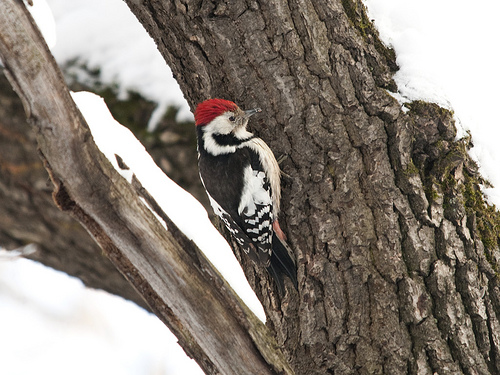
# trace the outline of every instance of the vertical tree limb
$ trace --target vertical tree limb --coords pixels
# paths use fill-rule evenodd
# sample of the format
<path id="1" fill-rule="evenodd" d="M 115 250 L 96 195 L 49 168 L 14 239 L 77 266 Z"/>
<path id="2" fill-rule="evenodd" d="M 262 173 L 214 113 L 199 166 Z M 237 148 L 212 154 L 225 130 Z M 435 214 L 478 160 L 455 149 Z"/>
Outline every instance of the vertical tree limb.
<path id="1" fill-rule="evenodd" d="M 417 374 L 446 373 L 483 374 L 500 372 L 496 330 L 499 313 L 498 284 L 500 217 L 481 197 L 478 175 L 467 153 L 467 140 L 455 141 L 455 127 L 450 112 L 425 102 L 410 103 L 406 112 L 388 91 L 398 91 L 391 74 L 397 69 L 394 52 L 383 45 L 360 0 L 284 0 L 229 2 L 186 0 L 171 2 L 126 0 L 130 8 L 152 36 L 191 105 L 213 96 L 234 100 L 243 107 L 259 106 L 264 112 L 251 126 L 270 146 L 276 154 L 288 156 L 281 166 L 288 177 L 283 179 L 281 224 L 297 257 L 299 292 L 279 304 L 267 291 L 270 286 L 255 277 L 250 263 L 243 266 L 268 315 L 268 323 L 292 360 L 297 374 Z"/>

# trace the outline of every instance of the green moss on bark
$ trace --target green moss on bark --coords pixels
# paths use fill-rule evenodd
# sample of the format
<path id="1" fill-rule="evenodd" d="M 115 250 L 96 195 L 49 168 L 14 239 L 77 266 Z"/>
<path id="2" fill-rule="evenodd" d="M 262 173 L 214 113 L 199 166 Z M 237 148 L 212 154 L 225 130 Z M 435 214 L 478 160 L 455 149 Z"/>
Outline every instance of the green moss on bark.
<path id="1" fill-rule="evenodd" d="M 393 73 L 399 70 L 399 68 L 396 62 L 396 54 L 393 48 L 385 45 L 381 40 L 378 31 L 373 23 L 368 17 L 365 5 L 359 0 L 342 0 L 342 4 L 345 12 L 352 25 L 355 27 L 366 42 L 373 45 L 377 51 L 383 58 L 387 66 Z M 382 74 L 381 70 L 386 69 L 381 67 L 376 62 L 370 62 L 368 58 L 368 62 L 374 74 L 375 79 Z M 393 92 L 397 92 L 397 87 L 394 81 L 390 79 L 390 82 L 377 82 L 378 85 L 387 89 Z"/>
<path id="2" fill-rule="evenodd" d="M 473 236 L 481 240 L 484 246 L 485 256 L 494 269 L 500 269 L 496 255 L 500 246 L 500 215 L 495 206 L 488 203 L 480 187 L 489 184 L 479 174 L 478 167 L 467 153 L 472 146 L 472 136 L 468 134 L 459 140 L 455 140 L 456 131 L 453 120 L 453 112 L 434 104 L 421 101 L 416 101 L 406 105 L 410 110 L 409 115 L 413 120 L 413 124 L 415 131 L 415 138 L 413 154 L 413 163 L 418 170 L 424 185 L 427 198 L 431 203 L 442 204 L 444 217 L 458 225 L 462 225 L 462 220 L 466 219 L 467 225 Z M 442 203 L 438 202 L 442 196 Z"/>

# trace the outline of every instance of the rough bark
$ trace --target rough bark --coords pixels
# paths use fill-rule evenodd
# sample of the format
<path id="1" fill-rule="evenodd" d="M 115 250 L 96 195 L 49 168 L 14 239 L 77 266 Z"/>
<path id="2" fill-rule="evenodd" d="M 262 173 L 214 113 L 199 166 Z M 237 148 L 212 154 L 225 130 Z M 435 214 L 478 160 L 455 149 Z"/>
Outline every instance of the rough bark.
<path id="1" fill-rule="evenodd" d="M 279 301 L 265 277 L 235 250 L 264 305 L 270 326 L 298 374 L 500 374 L 500 344 L 498 268 L 499 215 L 484 203 L 477 183 L 482 182 L 467 154 L 469 140 L 454 141 L 455 129 L 451 113 L 428 103 L 411 103 L 409 112 L 404 112 L 386 90 L 397 90 L 390 76 L 396 67 L 393 53 L 381 44 L 359 1 L 343 0 L 217 2 L 184 0 L 175 2 L 127 0 L 130 7 L 153 37 L 192 106 L 204 99 L 217 96 L 232 99 L 243 107 L 261 106 L 264 113 L 250 124 L 284 161 L 282 225 L 298 260 L 299 290 L 297 294 L 290 285 L 285 299 Z"/>
<path id="2" fill-rule="evenodd" d="M 385 89 L 396 90 L 390 74 L 396 67 L 393 53 L 381 44 L 359 1 L 343 0 L 213 2 L 188 0 L 175 2 L 127 0 L 130 7 L 154 39 L 191 105 L 210 97 L 222 97 L 234 100 L 243 107 L 261 106 L 263 114 L 251 124 L 279 156 L 285 155 L 282 222 L 298 261 L 299 293 L 291 289 L 281 304 L 268 291 L 270 286 L 253 272 L 252 266 L 243 260 L 248 274 L 263 302 L 269 318 L 268 323 L 292 360 L 297 374 L 417 374 L 446 373 L 483 374 L 499 372 L 498 343 L 498 281 L 495 271 L 499 229 L 479 229 L 478 218 L 484 218 L 484 202 L 472 208 L 471 197 L 478 197 L 477 175 L 466 153 L 466 143 L 454 141 L 455 130 L 451 114 L 430 104 L 414 103 L 406 114 Z M 482 241 L 489 232 L 490 247 L 485 251 Z"/>

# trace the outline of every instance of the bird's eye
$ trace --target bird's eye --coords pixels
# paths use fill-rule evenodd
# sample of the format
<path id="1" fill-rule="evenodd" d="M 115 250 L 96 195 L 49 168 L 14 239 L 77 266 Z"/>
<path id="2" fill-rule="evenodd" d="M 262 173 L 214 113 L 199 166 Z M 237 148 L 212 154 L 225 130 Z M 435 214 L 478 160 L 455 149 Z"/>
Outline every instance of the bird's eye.
<path id="1" fill-rule="evenodd" d="M 229 121 L 234 122 L 235 121 L 235 117 L 234 116 L 230 116 L 229 119 Z"/>

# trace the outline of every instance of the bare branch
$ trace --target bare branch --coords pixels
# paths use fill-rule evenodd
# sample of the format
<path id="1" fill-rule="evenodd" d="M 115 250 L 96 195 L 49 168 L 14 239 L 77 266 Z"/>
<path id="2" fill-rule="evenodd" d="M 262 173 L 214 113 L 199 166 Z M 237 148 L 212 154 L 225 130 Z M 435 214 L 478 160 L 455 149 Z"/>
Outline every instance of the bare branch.
<path id="1" fill-rule="evenodd" d="M 41 153 L 55 189 L 53 196 L 59 208 L 77 218 L 91 234 L 118 269 L 133 285 L 160 319 L 171 328 L 188 354 L 195 358 L 206 373 L 254 374 L 293 373 L 266 329 L 238 299 L 192 242 L 183 240 L 179 245 L 180 230 L 175 238 L 172 231 L 167 231 L 138 197 L 135 191 L 113 168 L 94 143 L 89 129 L 70 96 L 61 74 L 32 19 L 21 1 L 5 0 L 0 9 L 0 54 L 12 85 L 21 98 L 28 117 L 32 120 Z M 182 248 L 190 243 L 190 252 Z"/>

